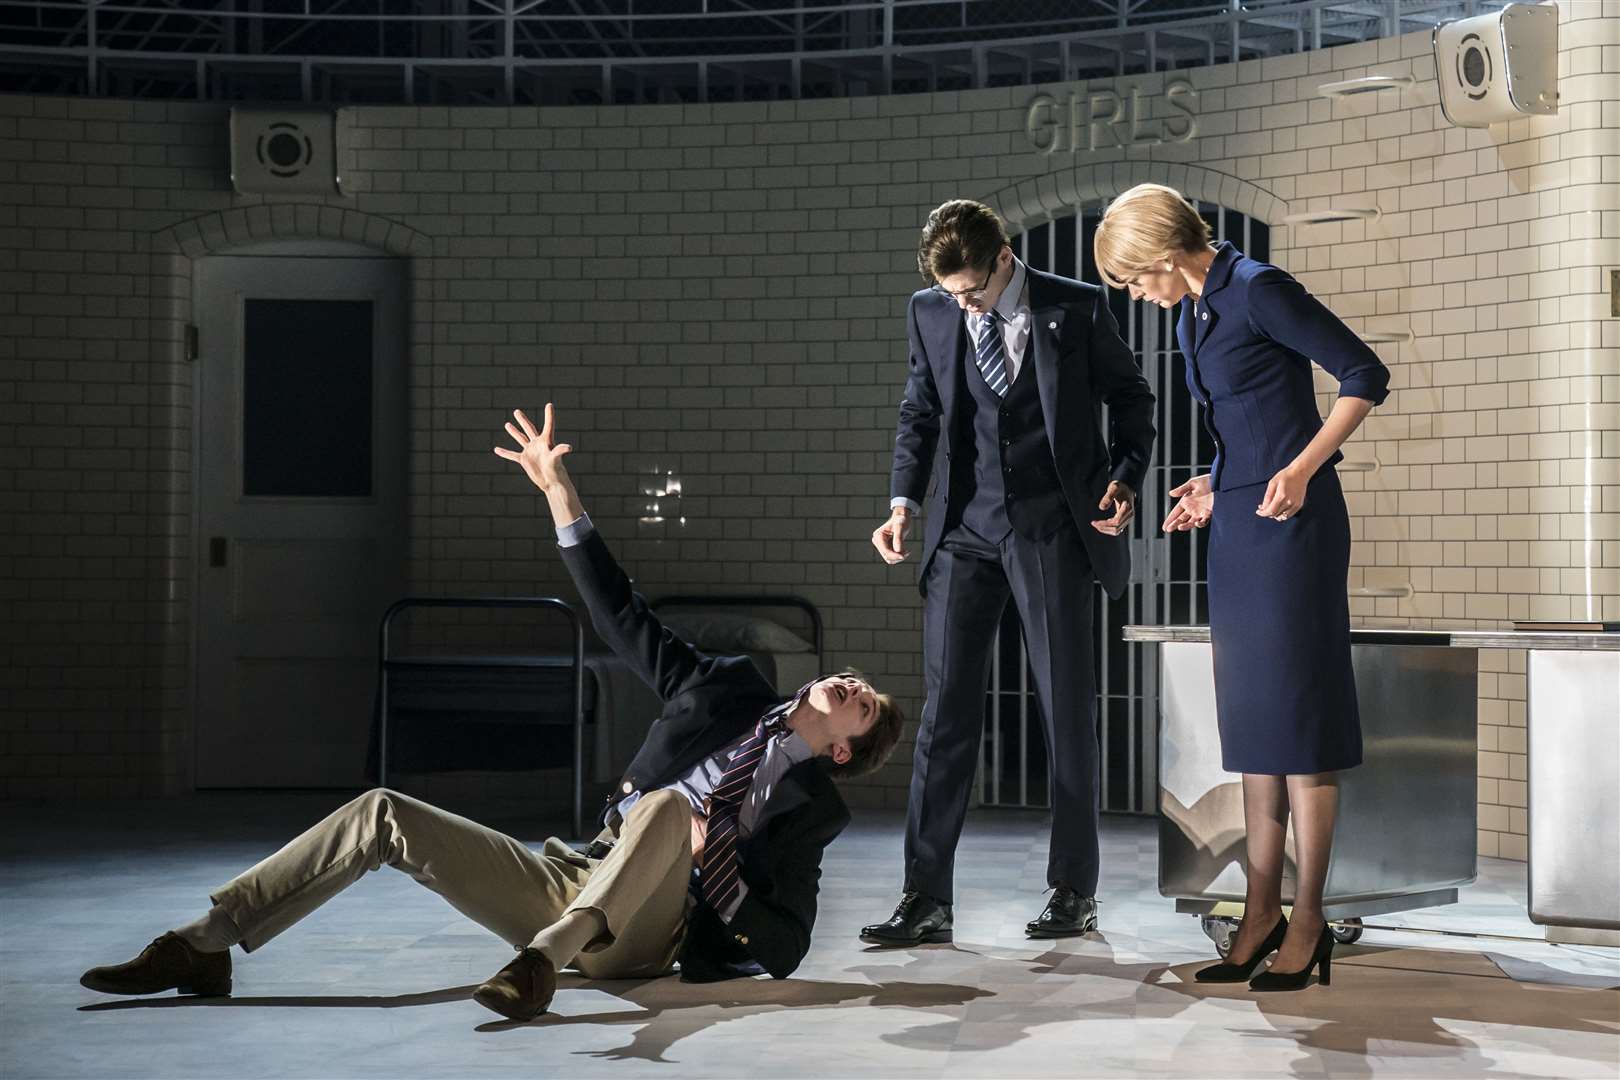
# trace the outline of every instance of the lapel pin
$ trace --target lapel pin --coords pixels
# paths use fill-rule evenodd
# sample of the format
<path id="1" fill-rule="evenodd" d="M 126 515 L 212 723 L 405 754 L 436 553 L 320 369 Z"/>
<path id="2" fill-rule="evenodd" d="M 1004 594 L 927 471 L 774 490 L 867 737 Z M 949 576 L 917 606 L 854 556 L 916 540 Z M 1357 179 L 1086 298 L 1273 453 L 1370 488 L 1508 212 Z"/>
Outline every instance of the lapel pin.
<path id="1" fill-rule="evenodd" d="M 1056 330 L 1058 327 L 1058 323 L 1054 321 L 1055 322 L 1049 322 L 1048 327 L 1052 330 Z"/>

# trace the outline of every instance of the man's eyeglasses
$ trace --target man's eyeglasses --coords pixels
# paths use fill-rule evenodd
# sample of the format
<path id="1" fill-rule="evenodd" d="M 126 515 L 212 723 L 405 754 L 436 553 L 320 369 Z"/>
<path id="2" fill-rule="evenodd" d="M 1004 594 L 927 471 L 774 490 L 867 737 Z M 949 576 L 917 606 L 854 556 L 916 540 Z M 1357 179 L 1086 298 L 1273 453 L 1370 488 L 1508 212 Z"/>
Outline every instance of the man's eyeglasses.
<path id="1" fill-rule="evenodd" d="M 994 259 L 985 275 L 984 279 L 979 285 L 969 289 L 955 292 L 945 288 L 942 284 L 936 282 L 930 287 L 934 291 L 958 300 L 978 296 L 986 292 L 997 267 Z"/>

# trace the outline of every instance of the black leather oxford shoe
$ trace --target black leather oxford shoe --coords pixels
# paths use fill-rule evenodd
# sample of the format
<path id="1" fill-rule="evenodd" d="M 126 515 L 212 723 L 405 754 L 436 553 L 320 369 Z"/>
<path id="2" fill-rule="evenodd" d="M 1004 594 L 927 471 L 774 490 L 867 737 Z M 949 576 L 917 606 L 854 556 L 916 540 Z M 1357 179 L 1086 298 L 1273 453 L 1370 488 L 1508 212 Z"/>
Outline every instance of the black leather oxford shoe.
<path id="1" fill-rule="evenodd" d="M 908 891 L 904 893 L 892 916 L 885 922 L 866 926 L 861 930 L 860 939 L 869 944 L 885 946 L 911 946 L 920 944 L 950 942 L 953 937 L 952 906 L 921 893 Z"/>
<path id="2" fill-rule="evenodd" d="M 1076 936 L 1097 930 L 1097 901 L 1092 897 L 1082 897 L 1067 885 L 1058 885 L 1054 889 L 1051 897 L 1042 913 L 1033 921 L 1026 925 L 1026 935 L 1031 938 L 1055 938 Z"/>

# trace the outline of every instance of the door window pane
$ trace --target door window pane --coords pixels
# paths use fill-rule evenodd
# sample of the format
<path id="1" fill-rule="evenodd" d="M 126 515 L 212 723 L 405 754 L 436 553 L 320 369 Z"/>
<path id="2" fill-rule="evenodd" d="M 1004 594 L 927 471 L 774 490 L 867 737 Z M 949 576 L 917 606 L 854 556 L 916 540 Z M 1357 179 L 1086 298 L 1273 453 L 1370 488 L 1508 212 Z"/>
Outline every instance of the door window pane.
<path id="1" fill-rule="evenodd" d="M 366 497 L 372 494 L 372 301 L 246 299 L 244 303 L 243 446 L 243 494 L 247 496 L 319 496 Z"/>

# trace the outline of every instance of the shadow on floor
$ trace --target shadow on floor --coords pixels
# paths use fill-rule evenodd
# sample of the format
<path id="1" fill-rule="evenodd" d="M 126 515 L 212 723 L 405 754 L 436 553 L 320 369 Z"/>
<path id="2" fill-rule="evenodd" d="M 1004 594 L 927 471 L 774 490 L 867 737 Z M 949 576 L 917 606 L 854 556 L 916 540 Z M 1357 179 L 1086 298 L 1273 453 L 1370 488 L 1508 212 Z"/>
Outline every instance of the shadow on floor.
<path id="1" fill-rule="evenodd" d="M 267 1007 L 342 1008 L 397 1008 L 439 1004 L 468 999 L 478 984 L 392 996 L 196 996 L 150 997 L 101 1002 L 79 1006 L 77 1011 L 89 1013 L 138 1009 L 167 1008 L 244 1008 Z"/>
<path id="2" fill-rule="evenodd" d="M 1501 1046 L 1505 1029 L 1532 1029 L 1604 1035 L 1620 1033 L 1620 993 L 1613 989 L 1530 983 L 1512 979 L 1485 954 L 1355 946 L 1336 951 L 1333 986 L 1315 985 L 1296 993 L 1251 994 L 1244 986 L 1212 986 L 1191 983 L 1196 964 L 1164 969 L 1176 979 L 1169 987 L 1162 978 L 1157 985 L 1194 998 L 1242 998 L 1252 1001 L 1267 1027 L 1243 1033 L 1260 1039 L 1290 1038 L 1303 1050 L 1338 1052 L 1359 1066 L 1335 1075 L 1373 1076 L 1373 1061 L 1398 1044 L 1402 1057 L 1442 1060 L 1448 1073 L 1489 1077 L 1522 1075 L 1521 1069 L 1497 1061 L 1466 1035 L 1490 1027 L 1490 1041 Z M 1620 1065 L 1620 1053 L 1611 1041 L 1602 1052 L 1565 1059 L 1613 1069 Z"/>
<path id="3" fill-rule="evenodd" d="M 950 978 L 946 971 L 973 972 L 972 983 L 996 988 L 993 996 L 954 1015 L 883 1037 L 910 1050 L 993 1049 L 1023 1040 L 1045 1024 L 1103 1024 L 1171 1017 L 1207 1001 L 1224 1000 L 1251 1006 L 1254 1012 L 1238 1014 L 1241 1036 L 1258 1040 L 1286 1040 L 1305 1050 L 1337 1052 L 1335 1076 L 1373 1076 L 1376 1058 L 1398 1046 L 1401 1056 L 1444 1060 L 1448 1073 L 1483 1077 L 1521 1075 L 1517 1069 L 1503 1068 L 1464 1033 L 1492 1026 L 1498 1043 L 1504 1027 L 1612 1035 L 1620 1032 L 1620 993 L 1614 989 L 1528 983 L 1510 978 L 1485 955 L 1449 951 L 1352 947 L 1336 950 L 1333 985 L 1288 993 L 1255 994 L 1244 984 L 1198 984 L 1192 974 L 1211 960 L 1179 965 L 1119 962 L 1106 939 L 1094 934 L 1075 952 L 1053 950 L 1032 959 L 1010 956 L 1005 949 L 967 945 L 940 947 L 953 961 L 918 950 L 896 963 L 847 969 L 877 981 L 912 972 Z M 1595 1054 L 1571 1058 L 1595 1067 L 1620 1065 L 1620 1053 L 1611 1041 Z M 1196 1068 L 1197 1042 L 1187 1044 L 1173 1072 Z M 1301 1075 L 1320 1076 L 1320 1056 L 1301 1057 Z M 1071 976 L 1077 991 L 1065 994 L 1051 976 Z M 1205 1070 L 1226 1071 L 1220 1063 L 1206 1063 Z"/>
<path id="4" fill-rule="evenodd" d="M 859 1006 L 918 1010 L 957 1009 L 980 998 L 993 997 L 995 992 L 980 986 L 920 981 L 856 982 L 755 978 L 718 983 L 690 984 L 669 978 L 627 982 L 601 981 L 576 983 L 604 990 L 624 1001 L 628 1008 L 573 1015 L 548 1014 L 530 1022 L 497 1022 L 479 1026 L 479 1031 L 503 1031 L 521 1028 L 581 1025 L 634 1025 L 636 1029 L 625 1046 L 592 1052 L 588 1056 L 611 1060 L 670 1062 L 667 1053 L 677 1042 L 721 1024 L 780 1010 L 808 1010 Z"/>
<path id="5" fill-rule="evenodd" d="M 597 989 L 618 998 L 623 1007 L 576 1014 L 549 1013 L 531 1022 L 493 1021 L 476 1027 L 486 1033 L 584 1025 L 633 1027 L 628 1043 L 588 1055 L 609 1060 L 671 1063 L 670 1052 L 681 1041 L 724 1024 L 780 1010 L 846 1009 L 859 1006 L 929 1013 L 916 1025 L 880 1036 L 887 1044 L 913 1051 L 990 1050 L 1020 1042 L 1045 1025 L 1103 1024 L 1171 1017 L 1205 1002 L 1228 1001 L 1253 1007 L 1231 1017 L 1227 1027 L 1246 1039 L 1294 1042 L 1298 1049 L 1342 1053 L 1336 1075 L 1371 1076 L 1375 1059 L 1398 1045 L 1403 1057 L 1431 1057 L 1480 1077 L 1513 1075 L 1465 1035 L 1474 1027 L 1516 1027 L 1611 1035 L 1620 1033 L 1620 992 L 1614 988 L 1527 983 L 1510 978 L 1487 954 L 1351 946 L 1336 950 L 1334 984 L 1293 993 L 1253 994 L 1245 984 L 1198 984 L 1192 974 L 1207 961 L 1178 965 L 1120 961 L 1106 936 L 1094 935 L 1032 957 L 1002 947 L 965 944 L 863 953 L 864 962 L 844 969 L 856 980 L 754 979 L 692 985 L 673 978 L 593 981 L 565 972 L 558 990 Z M 86 1013 L 155 1008 L 403 1008 L 466 1001 L 474 985 L 393 996 L 163 997 L 95 1003 L 78 1008 Z M 1611 1041 L 1608 1054 L 1572 1059 L 1593 1066 L 1616 1064 Z"/>

